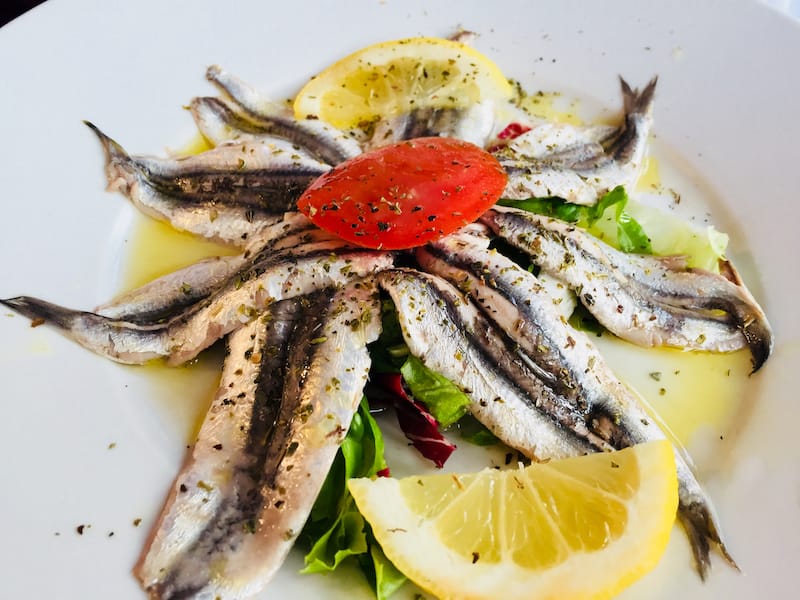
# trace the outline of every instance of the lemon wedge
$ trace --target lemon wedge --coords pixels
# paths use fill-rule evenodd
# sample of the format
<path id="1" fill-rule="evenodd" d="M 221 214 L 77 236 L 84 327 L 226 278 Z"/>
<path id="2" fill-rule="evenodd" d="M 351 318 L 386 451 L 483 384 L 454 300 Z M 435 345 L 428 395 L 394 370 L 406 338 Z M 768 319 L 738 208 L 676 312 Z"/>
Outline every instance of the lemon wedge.
<path id="1" fill-rule="evenodd" d="M 467 475 L 439 474 L 399 478 L 351 479 L 348 487 L 388 558 L 417 585 L 441 598 L 521 598 L 532 599 L 609 598 L 653 568 L 664 552 L 676 514 L 678 486 L 672 445 L 665 441 L 647 443 L 612 453 L 602 453 L 499 471 L 490 469 Z"/>
<path id="2" fill-rule="evenodd" d="M 505 100 L 512 96 L 512 87 L 498 67 L 488 58 L 473 48 L 462 43 L 440 38 L 421 37 L 379 43 L 360 50 L 338 61 L 310 80 L 295 97 L 294 113 L 297 119 L 319 118 L 341 129 L 363 126 L 377 119 L 405 113 L 416 107 L 464 107 L 485 99 Z"/>

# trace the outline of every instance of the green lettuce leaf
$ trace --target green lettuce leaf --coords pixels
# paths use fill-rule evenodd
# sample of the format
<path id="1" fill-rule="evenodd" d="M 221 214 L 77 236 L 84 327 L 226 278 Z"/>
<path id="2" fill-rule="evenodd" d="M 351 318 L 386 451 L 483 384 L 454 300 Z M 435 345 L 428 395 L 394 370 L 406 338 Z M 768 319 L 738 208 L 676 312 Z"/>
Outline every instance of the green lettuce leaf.
<path id="1" fill-rule="evenodd" d="M 459 434 L 462 439 L 472 444 L 480 446 L 488 446 L 500 443 L 501 441 L 479 421 L 470 415 L 465 415 L 458 423 Z"/>
<path id="2" fill-rule="evenodd" d="M 415 399 L 423 403 L 438 422 L 441 428 L 447 428 L 457 421 L 466 414 L 470 403 L 470 398 L 448 379 L 430 370 L 416 357 L 409 355 L 400 370 L 404 380 Z"/>
<path id="3" fill-rule="evenodd" d="M 645 204 L 630 202 L 629 211 L 646 230 L 652 241 L 653 253 L 659 255 L 682 255 L 687 257 L 688 266 L 705 269 L 714 272 L 719 272 L 719 261 L 724 260 L 729 240 L 728 235 L 717 230 L 713 226 L 695 223 L 672 213 Z"/>
<path id="4" fill-rule="evenodd" d="M 332 526 L 319 537 L 305 557 L 305 567 L 300 572 L 306 574 L 334 571 L 348 556 L 357 556 L 368 552 L 369 548 L 365 531 L 365 521 L 354 505 L 353 498 L 349 498 L 335 520 Z"/>
<path id="5" fill-rule="evenodd" d="M 719 260 L 724 259 L 729 237 L 712 226 L 699 226 L 691 221 L 661 209 L 631 200 L 621 185 L 603 196 L 596 206 L 589 207 L 571 204 L 557 198 L 518 200 L 501 200 L 498 204 L 515 207 L 563 220 L 585 228 L 600 239 L 623 251 L 661 255 L 686 255 L 688 266 L 719 272 Z"/>
<path id="6" fill-rule="evenodd" d="M 378 373 L 390 372 L 394 373 L 398 372 L 409 353 L 403 337 L 401 327 L 398 320 L 393 302 L 387 299 L 383 301 L 381 310 L 382 330 L 379 338 L 368 346 L 371 359 L 371 371 Z"/>
<path id="7" fill-rule="evenodd" d="M 500 200 L 498 204 L 517 208 L 563 220 L 587 229 L 596 236 L 623 251 L 649 254 L 653 252 L 649 238 L 641 224 L 626 209 L 630 200 L 623 186 L 618 186 L 605 194 L 595 206 L 583 206 L 570 203 L 558 198 L 543 198 L 520 200 Z"/>
<path id="8" fill-rule="evenodd" d="M 375 419 L 371 416 L 366 398 L 361 403 L 321 490 L 299 540 L 309 549 L 305 557 L 305 566 L 301 573 L 320 573 L 333 571 L 344 561 L 350 557 L 355 557 L 368 579 L 374 587 L 379 598 L 386 598 L 405 582 L 405 578 L 385 558 L 347 488 L 347 479 L 354 477 L 372 477 L 386 468 L 383 437 Z"/>
<path id="9" fill-rule="evenodd" d="M 405 584 L 407 579 L 384 554 L 378 543 L 371 543 L 368 555 L 364 554 L 359 556 L 359 563 L 367 578 L 375 591 L 377 600 L 384 600 L 388 598 Z M 375 540 L 368 526 L 367 537 L 371 540 Z"/>

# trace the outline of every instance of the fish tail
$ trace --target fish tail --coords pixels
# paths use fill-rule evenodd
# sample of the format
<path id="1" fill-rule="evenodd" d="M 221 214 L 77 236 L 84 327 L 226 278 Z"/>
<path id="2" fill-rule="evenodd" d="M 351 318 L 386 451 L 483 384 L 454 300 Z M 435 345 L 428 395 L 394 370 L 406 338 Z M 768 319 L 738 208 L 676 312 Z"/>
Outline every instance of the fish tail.
<path id="1" fill-rule="evenodd" d="M 290 114 L 284 106 L 265 97 L 256 89 L 238 77 L 230 73 L 218 65 L 210 65 L 206 71 L 206 79 L 211 83 L 241 110 L 249 117 L 259 119 L 287 118 Z"/>
<path id="2" fill-rule="evenodd" d="M 658 77 L 653 77 L 641 92 L 631 86 L 620 76 L 624 110 L 624 124 L 620 129 L 618 135 L 605 144 L 607 153 L 620 163 L 632 162 L 637 155 L 636 162 L 639 162 L 645 149 L 647 137 L 652 123 L 652 110 L 656 85 Z"/>
<path id="3" fill-rule="evenodd" d="M 730 313 L 736 325 L 744 337 L 752 356 L 753 373 L 759 370 L 771 354 L 773 347 L 773 333 L 765 315 L 758 304 L 744 285 L 741 277 L 733 264 L 726 260 L 720 260 L 720 273 L 735 285 L 738 298 L 731 303 Z"/>
<path id="4" fill-rule="evenodd" d="M 32 321 L 32 326 L 36 326 L 44 324 L 48 324 L 63 330 L 69 330 L 76 317 L 83 313 L 79 311 L 67 308 L 33 297 L 23 296 L 6 299 L 0 299 L 0 303 Z"/>
<path id="5" fill-rule="evenodd" d="M 768 358 L 772 352 L 773 344 L 772 332 L 768 324 L 765 319 L 759 319 L 756 315 L 748 314 L 745 318 L 740 320 L 740 329 L 751 352 L 753 369 L 751 373 L 758 371 Z"/>
<path id="6" fill-rule="evenodd" d="M 120 144 L 105 134 L 91 122 L 84 120 L 83 122 L 93 131 L 100 141 L 106 156 L 106 163 L 107 191 L 119 191 L 127 196 L 134 181 L 143 175 L 135 161 Z"/>
<path id="7" fill-rule="evenodd" d="M 112 162 L 124 162 L 126 163 L 131 161 L 130 155 L 126 152 L 122 146 L 114 140 L 105 134 L 95 125 L 88 120 L 84 120 L 83 123 L 93 131 L 100 141 L 106 154 L 107 161 Z"/>
<path id="8" fill-rule="evenodd" d="M 641 91 L 633 88 L 620 76 L 620 82 L 622 90 L 624 105 L 624 111 L 627 117 L 634 115 L 638 115 L 649 116 L 652 110 L 655 91 L 658 78 L 655 75 Z"/>
<path id="9" fill-rule="evenodd" d="M 222 85 L 219 81 L 221 77 L 224 77 L 224 72 L 222 68 L 218 65 L 214 64 L 207 67 L 206 72 L 206 79 L 213 84 L 222 87 Z M 224 91 L 224 88 L 221 89 Z"/>
<path id="10" fill-rule="evenodd" d="M 208 67 L 206 71 L 206 79 L 228 98 L 247 111 L 253 111 L 254 108 L 249 101 L 254 92 L 251 88 L 237 77 L 231 74 L 218 65 L 215 64 Z"/>
<path id="11" fill-rule="evenodd" d="M 162 356 L 167 352 L 161 347 L 160 335 L 163 325 L 148 325 L 140 326 L 125 322 L 111 319 L 89 312 L 71 309 L 32 297 L 22 296 L 0 300 L 1 304 L 30 319 L 33 326 L 48 325 L 56 329 L 60 334 L 99 355 L 124 364 L 140 364 Z"/>
<path id="12" fill-rule="evenodd" d="M 710 554 L 712 543 L 732 568 L 741 570 L 727 549 L 721 538 L 716 519 L 705 502 L 694 502 L 687 505 L 681 504 L 678 515 L 680 521 L 689 539 L 698 573 L 704 581 L 711 567 Z"/>

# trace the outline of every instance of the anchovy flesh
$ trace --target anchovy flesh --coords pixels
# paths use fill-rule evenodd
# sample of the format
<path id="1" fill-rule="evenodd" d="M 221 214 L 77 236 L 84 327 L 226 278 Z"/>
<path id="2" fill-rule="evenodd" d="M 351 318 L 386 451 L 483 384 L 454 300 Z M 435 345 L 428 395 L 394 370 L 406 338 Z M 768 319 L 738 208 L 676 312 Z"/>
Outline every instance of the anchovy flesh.
<path id="1" fill-rule="evenodd" d="M 285 107 L 266 98 L 251 86 L 214 64 L 207 69 L 206 77 L 212 83 L 232 101 L 234 106 L 223 101 L 211 108 L 217 109 L 225 107 L 216 118 L 226 120 L 232 129 L 241 129 L 249 133 L 261 133 L 286 139 L 296 144 L 326 164 L 334 166 L 361 153 L 361 147 L 354 138 L 315 117 L 296 120 Z"/>
<path id="2" fill-rule="evenodd" d="M 562 426 L 556 417 L 533 408 L 540 403 L 554 403 L 557 399 L 533 372 L 540 368 L 521 353 L 512 340 L 500 333 L 472 303 L 450 284 L 441 278 L 412 269 L 385 270 L 377 275 L 378 284 L 388 292 L 394 303 L 405 340 L 412 354 L 417 357 L 429 368 L 456 383 L 472 400 L 469 411 L 498 437 L 511 447 L 522 449 L 532 458 L 560 458 L 592 452 L 595 444 L 603 446 L 603 442 L 587 430 L 583 439 Z M 581 415 L 565 406 L 568 413 L 563 418 L 578 423 Z"/>
<path id="3" fill-rule="evenodd" d="M 503 193 L 504 198 L 521 199 L 536 197 L 558 197 L 576 204 L 593 205 L 607 192 L 619 185 L 628 186 L 635 182 L 641 167 L 652 122 L 652 106 L 657 79 L 653 78 L 641 92 L 633 89 L 621 78 L 625 117 L 623 125 L 613 132 L 602 126 L 577 129 L 567 125 L 555 126 L 551 124 L 534 125 L 533 129 L 521 135 L 510 144 L 497 151 L 496 156 L 509 175 L 509 181 Z"/>
<path id="4" fill-rule="evenodd" d="M 532 262 L 576 291 L 580 300 L 602 325 L 621 338 L 643 346 L 663 345 L 689 349 L 725 352 L 748 347 L 752 353 L 754 370 L 758 370 L 772 352 L 772 333 L 764 312 L 738 277 L 729 278 L 700 269 L 687 268 L 682 257 L 654 257 L 620 252 L 579 228 L 562 221 L 516 209 L 496 206 L 480 217 L 498 236 L 530 256 Z M 730 263 L 723 265 L 723 272 L 734 273 Z"/>
<path id="5" fill-rule="evenodd" d="M 221 384 L 199 433 L 190 458 L 177 477 L 158 522 L 134 572 L 152 598 L 249 598 L 263 588 L 282 564 L 304 524 L 362 396 L 370 363 L 366 345 L 378 338 L 380 307 L 376 287 L 365 279 L 333 293 L 324 292 L 274 304 L 266 315 L 230 335 Z"/>
<path id="6" fill-rule="evenodd" d="M 174 159 L 128 155 L 119 145 L 93 126 L 89 125 L 98 136 L 109 155 L 108 173 L 109 185 L 127 185 L 132 176 L 163 193 L 197 203 L 209 202 L 224 203 L 229 206 L 240 205 L 264 210 L 271 213 L 280 213 L 292 209 L 294 202 L 311 181 L 329 170 L 330 166 L 305 155 L 283 142 L 259 141 L 223 144 L 200 154 Z M 113 175 L 126 181 L 116 184 Z"/>
<path id="7" fill-rule="evenodd" d="M 313 243 L 274 252 L 266 252 L 266 257 L 256 256 L 253 263 L 204 300 L 194 305 L 165 323 L 139 325 L 62 307 L 39 299 L 25 296 L 0 301 L 4 305 L 27 317 L 47 323 L 89 350 L 121 363 L 140 364 L 163 356 L 170 365 L 183 364 L 220 338 L 254 319 L 273 302 L 307 294 L 320 289 L 341 285 L 391 266 L 395 257 L 389 253 L 351 247 L 340 241 Z"/>

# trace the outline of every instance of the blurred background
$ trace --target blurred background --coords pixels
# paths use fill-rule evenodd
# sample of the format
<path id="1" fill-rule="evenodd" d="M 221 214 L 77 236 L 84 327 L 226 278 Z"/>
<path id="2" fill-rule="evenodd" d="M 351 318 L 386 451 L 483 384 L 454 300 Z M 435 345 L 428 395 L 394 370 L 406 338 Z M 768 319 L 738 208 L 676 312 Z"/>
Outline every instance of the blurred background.
<path id="1" fill-rule="evenodd" d="M 45 0 L 0 0 L 0 26 L 5 24 L 17 16 L 43 2 Z"/>

